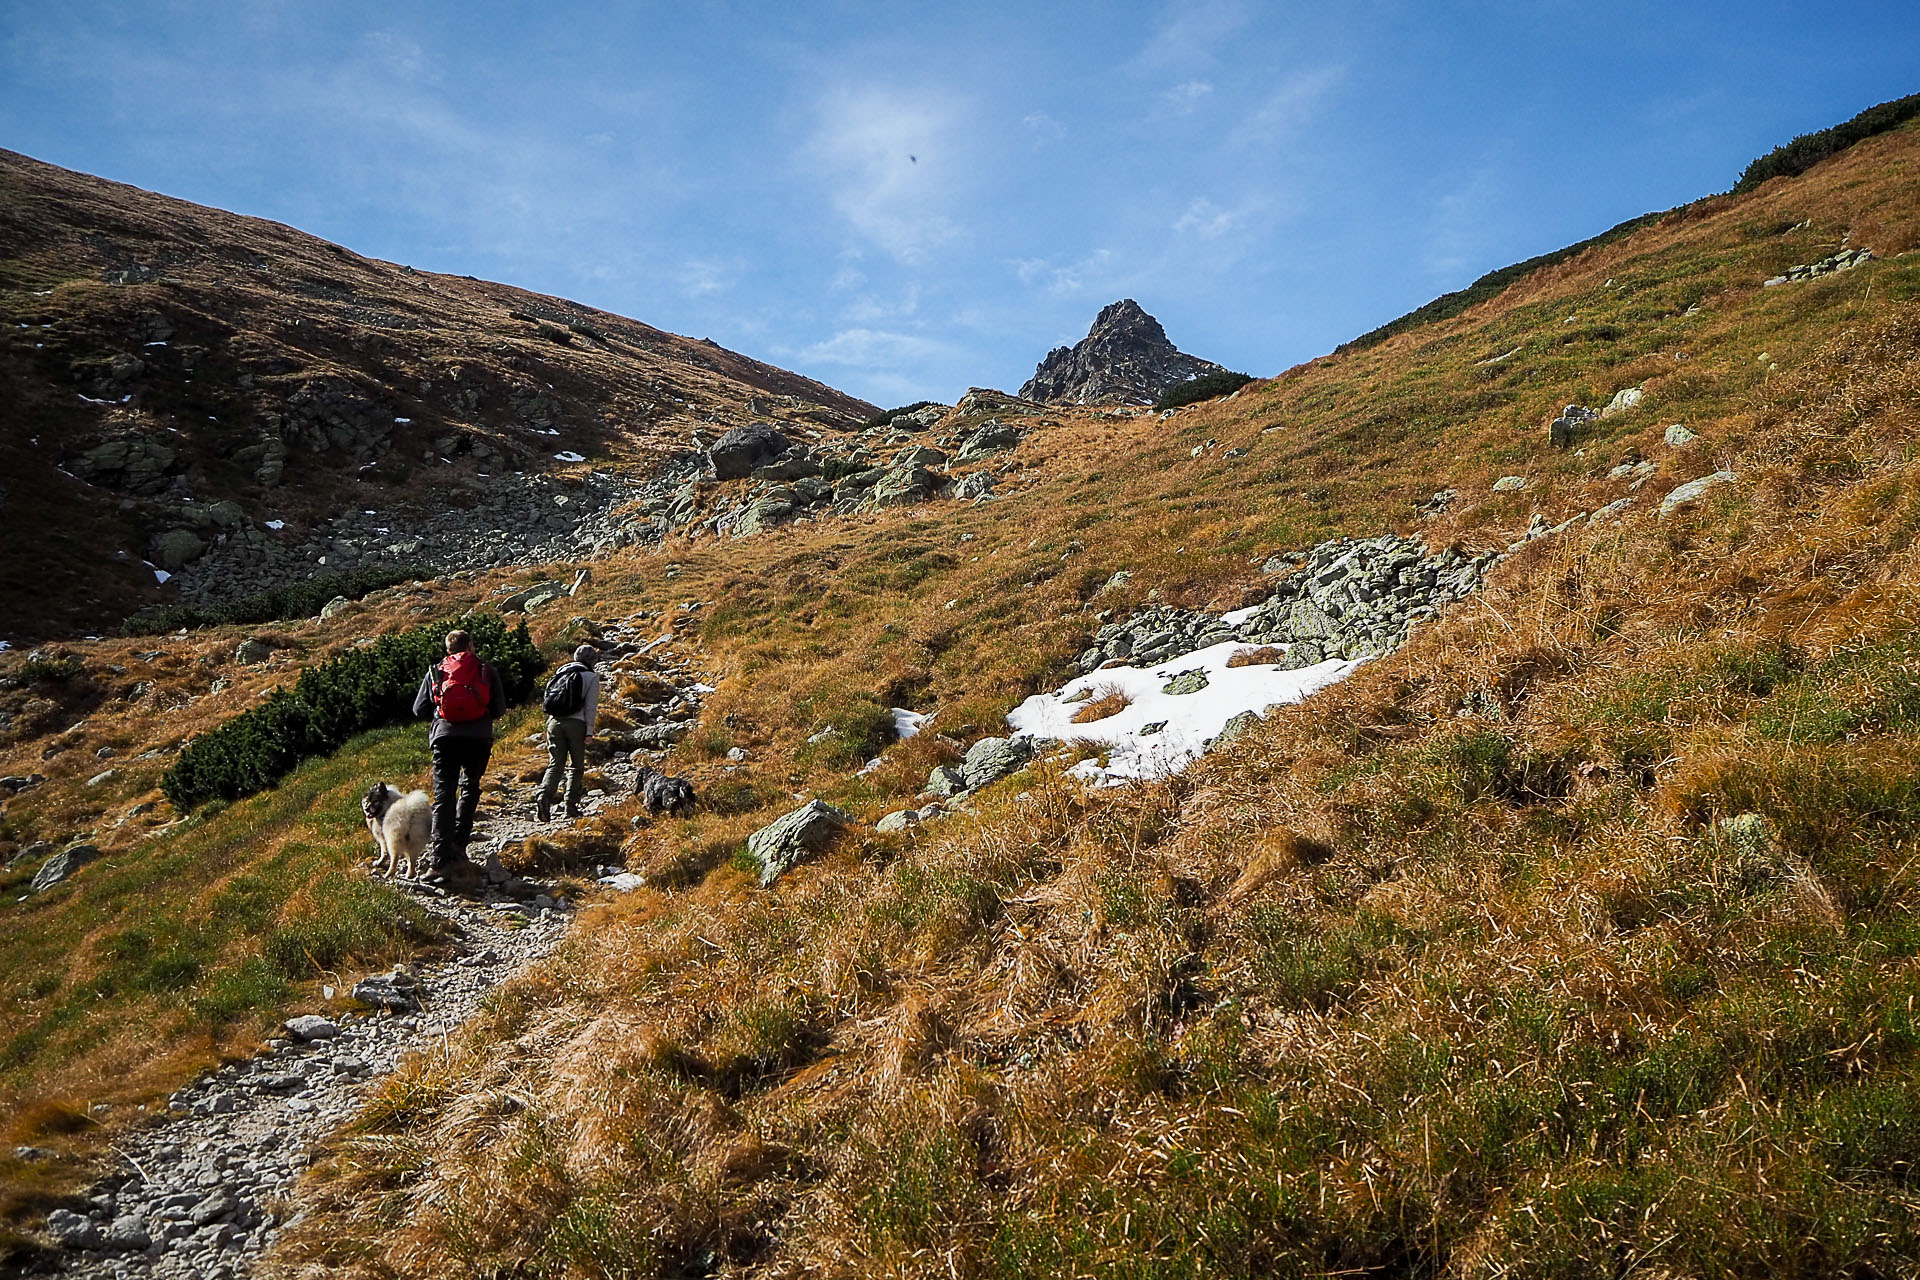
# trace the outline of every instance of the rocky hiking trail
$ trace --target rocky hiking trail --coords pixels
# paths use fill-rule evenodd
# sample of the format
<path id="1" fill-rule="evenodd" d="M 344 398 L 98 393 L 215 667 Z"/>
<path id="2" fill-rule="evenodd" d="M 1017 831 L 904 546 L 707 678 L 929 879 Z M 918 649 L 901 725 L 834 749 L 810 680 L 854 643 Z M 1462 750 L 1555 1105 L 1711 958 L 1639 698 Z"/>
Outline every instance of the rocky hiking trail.
<path id="1" fill-rule="evenodd" d="M 92 1188 L 87 1211 L 57 1210 L 47 1219 L 48 1234 L 67 1251 L 56 1274 L 75 1277 L 225 1280 L 251 1274 L 254 1263 L 296 1216 L 288 1216 L 288 1195 L 330 1137 L 362 1108 L 380 1082 L 410 1056 L 439 1052 L 496 988 L 553 953 L 573 921 L 575 905 L 552 883 L 509 873 L 501 856 L 516 843 L 562 831 L 571 825 L 564 817 L 542 824 L 533 815 L 540 782 L 500 771 L 508 744 L 501 742 L 483 799 L 470 856 L 485 869 L 484 884 L 465 897 L 421 882 L 398 882 L 449 934 L 444 958 L 403 963 L 342 990 L 322 988 L 327 1000 L 350 995 L 359 1008 L 290 1018 L 261 1054 L 224 1065 L 172 1094 L 163 1120 L 113 1142 L 117 1170 Z M 615 743 L 670 742 L 693 727 L 706 687 L 691 666 L 672 652 L 675 629 L 638 614 L 596 630 L 608 705 L 643 723 L 641 732 L 610 730 L 599 737 Z M 629 796 L 648 749 L 615 747 L 595 771 L 606 783 L 587 791 L 580 806 L 583 821 Z M 637 675 L 676 690 L 670 702 L 651 706 L 623 700 L 615 687 L 621 677 Z M 635 883 L 616 862 L 593 867 L 596 878 L 618 890 Z"/>

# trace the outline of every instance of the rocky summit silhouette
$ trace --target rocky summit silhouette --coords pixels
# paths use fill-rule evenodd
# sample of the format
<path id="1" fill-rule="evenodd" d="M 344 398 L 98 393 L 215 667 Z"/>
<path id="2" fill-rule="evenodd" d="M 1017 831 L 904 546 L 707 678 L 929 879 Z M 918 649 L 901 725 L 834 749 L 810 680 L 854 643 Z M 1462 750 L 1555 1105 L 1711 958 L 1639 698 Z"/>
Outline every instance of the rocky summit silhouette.
<path id="1" fill-rule="evenodd" d="M 1224 372 L 1221 365 L 1180 352 L 1168 338 L 1161 324 L 1129 297 L 1102 308 L 1085 339 L 1073 346 L 1053 349 L 1039 364 L 1033 377 L 1020 390 L 1021 397 L 1049 404 L 1150 404 L 1170 388 L 1204 374 Z"/>

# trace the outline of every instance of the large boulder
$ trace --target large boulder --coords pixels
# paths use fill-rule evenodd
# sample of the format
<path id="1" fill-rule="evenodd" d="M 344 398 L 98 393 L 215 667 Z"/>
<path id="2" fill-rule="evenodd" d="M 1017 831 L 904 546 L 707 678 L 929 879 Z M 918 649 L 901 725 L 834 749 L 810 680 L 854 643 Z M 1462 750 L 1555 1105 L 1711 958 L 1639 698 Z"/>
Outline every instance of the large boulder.
<path id="1" fill-rule="evenodd" d="M 757 423 L 730 429 L 719 438 L 708 452 L 708 462 L 715 478 L 723 480 L 745 478 L 754 470 L 787 453 L 791 446 L 787 438 L 768 424 Z"/>
<path id="2" fill-rule="evenodd" d="M 152 545 L 154 555 L 160 566 L 170 573 L 177 572 L 204 553 L 208 548 L 207 542 L 191 529 L 177 528 L 162 533 L 154 538 Z"/>
<path id="3" fill-rule="evenodd" d="M 1008 424 L 993 420 L 984 424 L 970 435 L 962 444 L 953 461 L 960 463 L 971 462 L 1014 447 L 1021 441 L 1022 435 L 1019 429 Z"/>
<path id="4" fill-rule="evenodd" d="M 946 481 L 945 476 L 917 463 L 887 469 L 866 493 L 861 505 L 868 509 L 911 504 L 925 501 L 937 494 Z"/>
<path id="5" fill-rule="evenodd" d="M 81 479 L 133 494 L 150 496 L 161 493 L 167 486 L 170 476 L 178 469 L 180 461 L 178 451 L 150 436 L 135 434 L 109 440 L 69 460 L 68 468 Z"/>
<path id="6" fill-rule="evenodd" d="M 101 851 L 94 845 L 85 843 L 76 843 L 49 858 L 36 873 L 30 884 L 30 892 L 35 894 L 43 892 L 64 881 L 80 869 L 101 855 Z"/>
<path id="7" fill-rule="evenodd" d="M 760 883 L 768 885 L 808 854 L 822 849 L 836 833 L 853 820 L 847 813 L 816 799 L 786 814 L 750 835 L 746 843 L 746 851 L 760 866 Z"/>

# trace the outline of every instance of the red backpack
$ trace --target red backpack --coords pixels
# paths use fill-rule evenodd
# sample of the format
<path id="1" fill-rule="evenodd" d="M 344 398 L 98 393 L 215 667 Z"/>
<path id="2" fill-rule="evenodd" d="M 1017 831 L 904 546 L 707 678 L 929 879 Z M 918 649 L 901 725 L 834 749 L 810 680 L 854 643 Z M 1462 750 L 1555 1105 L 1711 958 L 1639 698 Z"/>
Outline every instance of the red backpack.
<path id="1" fill-rule="evenodd" d="M 468 722 L 484 718 L 489 710 L 490 691 L 484 665 L 470 650 L 452 655 L 434 669 L 437 678 L 434 684 L 433 696 L 440 718 L 450 722 Z"/>

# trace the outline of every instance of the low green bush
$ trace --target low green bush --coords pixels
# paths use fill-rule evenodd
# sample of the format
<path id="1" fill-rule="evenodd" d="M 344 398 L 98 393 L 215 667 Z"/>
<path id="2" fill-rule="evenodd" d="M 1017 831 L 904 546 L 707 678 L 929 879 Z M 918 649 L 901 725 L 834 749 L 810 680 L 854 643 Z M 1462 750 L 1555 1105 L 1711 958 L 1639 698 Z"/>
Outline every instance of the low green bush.
<path id="1" fill-rule="evenodd" d="M 881 412 L 868 420 L 866 426 L 870 429 L 884 427 L 891 423 L 895 418 L 916 412 L 921 409 L 934 406 L 935 402 L 923 400 Z"/>
<path id="2" fill-rule="evenodd" d="M 1872 136 L 1889 132 L 1920 115 L 1920 93 L 1870 107 L 1841 124 L 1813 133 L 1800 135 L 1751 162 L 1731 191 L 1736 194 L 1750 190 L 1775 177 L 1800 175 L 1821 161 L 1841 152 Z"/>
<path id="3" fill-rule="evenodd" d="M 1204 374 L 1177 385 L 1163 393 L 1155 402 L 1153 408 L 1162 411 L 1228 395 L 1252 381 L 1251 375 L 1224 370 L 1217 373 Z"/>
<path id="4" fill-rule="evenodd" d="M 286 584 L 218 605 L 179 604 L 149 607 L 130 616 L 121 626 L 122 635 L 147 635 L 219 625 L 249 625 L 316 616 L 329 601 L 339 597 L 357 600 L 378 589 L 433 576 L 431 571 L 414 566 L 375 566 L 343 573 L 324 575 L 302 582 Z"/>
<path id="5" fill-rule="evenodd" d="M 258 706 L 189 741 L 160 784 L 165 797 L 183 814 L 207 800 L 232 800 L 270 787 L 307 757 L 329 754 L 359 732 L 412 718 L 412 700 L 427 667 L 444 657 L 444 633 L 456 625 L 471 633 L 476 649 L 497 668 L 510 701 L 525 699 L 546 663 L 523 623 L 512 629 L 496 614 L 470 614 L 456 622 L 450 620 L 387 636 L 304 671 L 291 689 L 276 690 Z"/>

